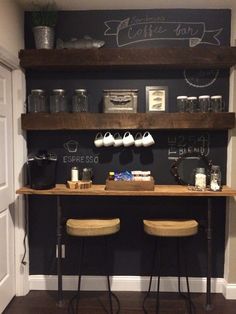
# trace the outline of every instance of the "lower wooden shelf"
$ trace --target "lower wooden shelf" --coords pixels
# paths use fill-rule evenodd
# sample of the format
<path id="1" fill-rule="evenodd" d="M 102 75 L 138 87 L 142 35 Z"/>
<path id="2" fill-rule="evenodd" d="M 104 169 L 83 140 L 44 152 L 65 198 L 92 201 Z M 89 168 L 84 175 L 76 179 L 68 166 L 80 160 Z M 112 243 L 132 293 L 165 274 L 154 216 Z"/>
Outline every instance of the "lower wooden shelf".
<path id="1" fill-rule="evenodd" d="M 235 124 L 235 113 L 231 112 L 209 113 L 67 113 L 62 112 L 58 113 L 34 113 L 22 114 L 21 121 L 23 130 L 96 130 L 100 129 L 104 130 L 119 129 L 156 129 L 171 130 L 176 129 L 207 130 L 221 130 L 234 128 Z"/>

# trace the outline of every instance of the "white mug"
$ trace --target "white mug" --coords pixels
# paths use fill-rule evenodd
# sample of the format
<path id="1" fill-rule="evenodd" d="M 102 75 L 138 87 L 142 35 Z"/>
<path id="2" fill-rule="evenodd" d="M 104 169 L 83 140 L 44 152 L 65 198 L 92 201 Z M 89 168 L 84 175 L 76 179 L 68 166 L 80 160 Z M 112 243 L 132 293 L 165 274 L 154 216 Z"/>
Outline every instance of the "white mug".
<path id="1" fill-rule="evenodd" d="M 122 145 L 123 145 L 123 140 L 120 134 L 118 132 L 114 134 L 114 147 L 118 147 Z"/>
<path id="2" fill-rule="evenodd" d="M 143 135 L 142 142 L 143 146 L 146 147 L 153 145 L 155 142 L 152 136 L 149 132 L 145 132 Z"/>
<path id="3" fill-rule="evenodd" d="M 113 146 L 114 144 L 114 139 L 113 135 L 109 132 L 107 132 L 104 134 L 103 141 L 103 145 L 107 147 L 109 146 Z"/>
<path id="4" fill-rule="evenodd" d="M 103 145 L 103 136 L 101 132 L 100 132 L 96 134 L 94 141 L 94 145 L 97 147 L 102 147 Z"/>
<path id="5" fill-rule="evenodd" d="M 134 144 L 134 139 L 133 135 L 129 132 L 125 132 L 125 133 L 123 137 L 123 145 L 126 147 L 130 146 Z"/>
<path id="6" fill-rule="evenodd" d="M 134 143 L 136 147 L 139 147 L 143 145 L 143 137 L 141 133 L 142 132 L 138 132 L 138 134 L 137 132 L 134 139 Z"/>

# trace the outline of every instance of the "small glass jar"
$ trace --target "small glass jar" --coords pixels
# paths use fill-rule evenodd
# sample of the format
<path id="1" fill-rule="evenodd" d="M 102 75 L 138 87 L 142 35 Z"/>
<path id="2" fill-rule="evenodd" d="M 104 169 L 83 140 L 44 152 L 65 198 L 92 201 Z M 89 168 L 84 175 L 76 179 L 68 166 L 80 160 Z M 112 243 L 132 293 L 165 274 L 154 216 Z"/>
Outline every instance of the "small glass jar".
<path id="1" fill-rule="evenodd" d="M 69 112 L 68 100 L 64 89 L 53 89 L 52 94 L 50 97 L 50 112 L 54 113 L 57 112 Z"/>
<path id="2" fill-rule="evenodd" d="M 193 96 L 189 97 L 186 99 L 188 100 L 187 102 L 187 106 L 186 111 L 191 112 L 189 113 L 196 112 L 198 111 L 198 102 L 197 97 Z"/>
<path id="3" fill-rule="evenodd" d="M 210 96 L 208 95 L 202 95 L 198 97 L 199 101 L 199 108 L 200 112 L 208 112 L 210 109 Z"/>
<path id="4" fill-rule="evenodd" d="M 180 112 L 185 112 L 187 107 L 188 99 L 188 97 L 186 96 L 177 96 L 177 110 Z"/>
<path id="5" fill-rule="evenodd" d="M 72 98 L 72 112 L 88 112 L 88 98 L 86 89 L 76 89 Z"/>
<path id="6" fill-rule="evenodd" d="M 210 175 L 210 189 L 213 191 L 220 191 L 221 189 L 221 172 L 220 167 L 216 165 L 212 165 Z"/>
<path id="7" fill-rule="evenodd" d="M 195 173 L 195 187 L 198 189 L 202 190 L 206 188 L 206 177 L 205 168 L 196 168 Z"/>
<path id="8" fill-rule="evenodd" d="M 222 96 L 220 95 L 214 95 L 216 96 L 211 96 L 211 111 L 215 112 L 219 112 L 223 111 L 223 103 Z"/>
<path id="9" fill-rule="evenodd" d="M 48 112 L 47 104 L 46 102 L 46 98 L 44 90 L 40 89 L 32 89 L 31 92 L 32 93 L 28 95 L 28 112 L 32 113 L 43 112 Z"/>
<path id="10" fill-rule="evenodd" d="M 76 182 L 79 180 L 79 172 L 77 167 L 75 166 L 71 168 L 71 181 Z"/>

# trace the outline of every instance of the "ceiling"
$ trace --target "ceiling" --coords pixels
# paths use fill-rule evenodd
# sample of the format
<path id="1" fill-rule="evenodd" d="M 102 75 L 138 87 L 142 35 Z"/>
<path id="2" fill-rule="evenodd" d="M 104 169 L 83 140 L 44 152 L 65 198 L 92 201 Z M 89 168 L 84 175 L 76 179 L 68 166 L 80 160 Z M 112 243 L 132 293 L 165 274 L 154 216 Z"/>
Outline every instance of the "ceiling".
<path id="1" fill-rule="evenodd" d="M 230 9 L 236 8 L 236 1 L 234 0 L 170 0 L 118 0 L 67 0 L 54 0 L 59 10 L 103 10 L 126 9 L 147 9 L 176 8 L 210 8 L 214 9 L 221 8 L 232 8 Z M 32 6 L 32 3 L 36 2 L 39 3 L 45 3 L 52 2 L 49 0 L 14 0 L 22 6 L 24 10 L 31 10 Z"/>

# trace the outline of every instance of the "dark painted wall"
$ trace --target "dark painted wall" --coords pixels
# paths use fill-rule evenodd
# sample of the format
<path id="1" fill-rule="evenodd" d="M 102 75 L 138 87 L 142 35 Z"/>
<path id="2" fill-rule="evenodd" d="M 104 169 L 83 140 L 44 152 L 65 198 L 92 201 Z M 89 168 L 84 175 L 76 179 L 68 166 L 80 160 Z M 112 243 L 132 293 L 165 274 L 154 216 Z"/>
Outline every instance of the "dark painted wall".
<path id="1" fill-rule="evenodd" d="M 104 183 L 109 170 L 151 170 L 157 184 L 175 184 L 174 180 L 170 173 L 170 167 L 173 160 L 189 148 L 204 151 L 212 162 L 221 166 L 224 182 L 225 182 L 227 150 L 227 131 L 212 132 L 170 131 L 156 131 L 152 132 L 157 145 L 147 148 L 96 148 L 93 143 L 96 131 L 75 131 L 41 132 L 28 132 L 28 151 L 33 152 L 43 148 L 55 152 L 58 156 L 57 182 L 64 182 L 70 178 L 70 168 L 76 164 L 81 171 L 83 167 L 93 167 L 94 183 Z M 129 48 L 143 46 L 153 47 L 160 46 L 229 45 L 230 33 L 230 10 L 128 10 L 116 11 L 60 12 L 56 35 L 65 40 L 74 37 L 80 38 L 86 35 L 106 41 L 105 47 L 119 47 Z M 185 198 L 101 197 L 63 197 L 62 201 L 64 217 L 121 217 L 121 232 L 111 240 L 112 269 L 115 275 L 143 275 L 148 273 L 151 259 L 152 239 L 143 233 L 142 218 L 173 217 L 196 218 L 203 227 L 206 220 L 207 201 L 203 198 Z M 227 111 L 228 106 L 229 71 L 188 71 L 174 70 L 97 72 L 80 73 L 76 72 L 27 72 L 27 93 L 34 88 L 44 88 L 49 94 L 53 88 L 65 88 L 70 98 L 75 88 L 87 88 L 89 95 L 89 111 L 94 112 L 102 112 L 102 90 L 110 88 L 138 88 L 138 112 L 145 112 L 145 86 L 168 86 L 168 112 L 176 111 L 176 95 L 200 96 L 205 94 L 214 95 L 218 94 L 223 95 Z M 56 197 L 34 197 L 29 198 L 30 209 L 29 214 L 30 267 L 30 274 L 52 274 L 56 272 L 55 246 L 56 240 Z M 213 201 L 214 210 L 213 215 L 214 232 L 213 243 L 213 255 L 214 261 L 213 276 L 223 277 L 224 254 L 225 198 L 220 198 Z M 199 234 L 188 242 L 190 254 L 191 276 L 205 276 L 206 268 L 206 244 L 204 231 L 200 227 Z M 66 258 L 63 262 L 63 269 L 66 274 L 75 274 L 77 269 L 78 245 L 77 241 L 64 235 L 64 241 L 66 245 Z M 176 275 L 173 255 L 176 255 L 173 241 L 163 241 L 166 252 L 163 273 L 167 275 Z M 98 239 L 90 239 L 88 256 L 93 257 L 94 262 L 102 263 Z M 29 22 L 29 13 L 26 13 L 25 26 L 26 48 L 33 48 L 34 44 Z M 190 181 L 189 174 L 198 163 L 196 160 L 187 160 L 184 175 Z M 97 275 L 100 271 L 97 265 L 86 261 L 85 272 Z M 78 147 L 77 152 L 69 152 L 64 145 L 71 140 L 77 141 Z"/>

